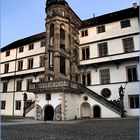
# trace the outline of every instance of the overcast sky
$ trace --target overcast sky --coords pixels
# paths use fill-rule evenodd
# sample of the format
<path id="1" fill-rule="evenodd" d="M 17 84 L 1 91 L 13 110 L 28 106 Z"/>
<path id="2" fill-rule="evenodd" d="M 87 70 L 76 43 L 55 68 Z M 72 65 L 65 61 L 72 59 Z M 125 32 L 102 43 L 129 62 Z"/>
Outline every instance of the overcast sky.
<path id="1" fill-rule="evenodd" d="M 1 0 L 1 47 L 3 47 L 17 40 L 45 31 L 45 6 L 46 0 Z M 133 3 L 138 3 L 139 6 L 139 0 L 66 0 L 69 4 L 69 5 L 81 19 L 87 19 L 92 17 L 93 13 L 97 16 L 116 11 L 132 7 Z"/>

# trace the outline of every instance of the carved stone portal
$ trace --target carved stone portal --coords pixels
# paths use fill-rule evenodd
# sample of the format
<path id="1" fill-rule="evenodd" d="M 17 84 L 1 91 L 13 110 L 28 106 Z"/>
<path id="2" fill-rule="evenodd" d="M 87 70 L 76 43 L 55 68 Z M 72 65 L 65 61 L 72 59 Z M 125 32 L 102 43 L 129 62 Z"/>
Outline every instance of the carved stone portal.
<path id="1" fill-rule="evenodd" d="M 43 111 L 41 107 L 38 105 L 36 105 L 36 120 L 42 120 L 42 111 Z"/>
<path id="2" fill-rule="evenodd" d="M 61 104 L 59 105 L 55 108 L 55 120 L 57 121 L 61 121 Z"/>

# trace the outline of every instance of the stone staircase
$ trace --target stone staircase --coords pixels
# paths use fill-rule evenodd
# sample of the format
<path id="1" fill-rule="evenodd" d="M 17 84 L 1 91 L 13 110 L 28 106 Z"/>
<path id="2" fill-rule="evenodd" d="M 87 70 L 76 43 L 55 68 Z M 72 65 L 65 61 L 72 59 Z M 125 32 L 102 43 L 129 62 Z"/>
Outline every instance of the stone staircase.
<path id="1" fill-rule="evenodd" d="M 32 102 L 25 107 L 25 115 L 32 110 L 35 106 L 35 101 Z"/>
<path id="2" fill-rule="evenodd" d="M 115 105 L 111 102 L 101 96 L 88 88 L 82 85 L 81 86 L 80 84 L 79 89 L 81 92 L 82 93 L 86 94 L 87 95 L 95 100 L 108 108 L 120 115 L 121 115 L 121 108 L 119 108 L 119 107 Z"/>
<path id="3" fill-rule="evenodd" d="M 59 91 L 66 92 L 70 92 L 74 94 L 85 94 L 108 108 L 118 114 L 121 115 L 121 108 L 117 106 L 111 102 L 101 96 L 88 88 L 81 84 L 79 84 L 75 82 L 68 80 L 59 80 L 55 81 L 49 81 L 41 82 L 31 83 L 31 85 L 29 85 L 29 87 L 28 91 L 30 92 L 34 92 L 34 94 L 48 92 L 46 91 L 53 92 L 61 92 Z"/>

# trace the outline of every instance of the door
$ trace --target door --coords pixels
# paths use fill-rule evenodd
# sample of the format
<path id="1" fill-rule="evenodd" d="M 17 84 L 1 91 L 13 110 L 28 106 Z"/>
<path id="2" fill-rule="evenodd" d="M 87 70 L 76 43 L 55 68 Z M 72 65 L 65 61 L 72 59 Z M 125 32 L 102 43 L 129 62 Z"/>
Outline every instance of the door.
<path id="1" fill-rule="evenodd" d="M 53 120 L 54 116 L 54 111 L 53 107 L 49 105 L 48 107 L 47 105 L 44 111 L 44 121 L 49 120 Z"/>

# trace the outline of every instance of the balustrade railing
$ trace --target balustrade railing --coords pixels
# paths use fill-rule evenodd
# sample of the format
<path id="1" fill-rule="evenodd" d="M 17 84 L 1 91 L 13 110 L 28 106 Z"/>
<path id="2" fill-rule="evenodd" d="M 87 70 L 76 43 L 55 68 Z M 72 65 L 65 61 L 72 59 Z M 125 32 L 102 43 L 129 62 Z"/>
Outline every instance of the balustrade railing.
<path id="1" fill-rule="evenodd" d="M 56 88 L 67 87 L 67 88 L 78 89 L 80 84 L 67 80 L 61 80 L 59 81 L 55 81 L 41 82 L 31 83 L 28 88 L 28 91 L 42 90 L 49 89 L 47 90 L 54 88 L 52 89 Z"/>

